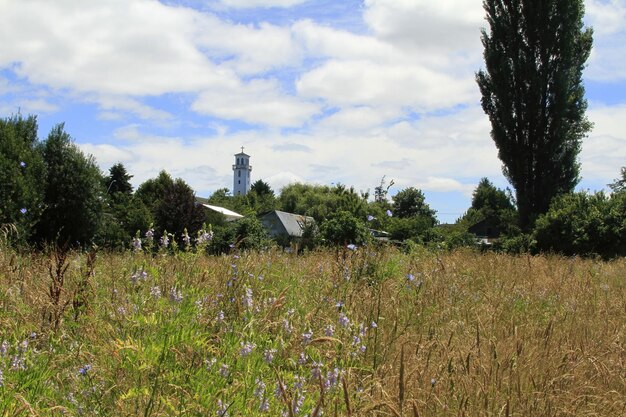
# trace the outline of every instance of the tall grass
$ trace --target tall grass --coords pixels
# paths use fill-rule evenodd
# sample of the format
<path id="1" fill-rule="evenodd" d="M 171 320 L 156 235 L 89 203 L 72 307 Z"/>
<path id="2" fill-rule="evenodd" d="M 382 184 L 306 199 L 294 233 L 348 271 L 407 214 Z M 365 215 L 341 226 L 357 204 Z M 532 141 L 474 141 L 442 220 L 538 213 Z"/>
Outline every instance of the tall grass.
<path id="1" fill-rule="evenodd" d="M 229 416 L 287 415 L 472 416 L 625 416 L 626 412 L 626 357 L 624 341 L 626 326 L 626 263 L 623 259 L 610 262 L 552 257 L 518 257 L 462 251 L 446 254 L 421 251 L 405 254 L 392 249 L 361 248 L 338 255 L 334 252 L 315 252 L 301 256 L 272 252 L 210 257 L 188 252 L 154 257 L 140 253 L 106 254 L 67 253 L 21 254 L 2 247 L 0 265 L 0 415 Z"/>

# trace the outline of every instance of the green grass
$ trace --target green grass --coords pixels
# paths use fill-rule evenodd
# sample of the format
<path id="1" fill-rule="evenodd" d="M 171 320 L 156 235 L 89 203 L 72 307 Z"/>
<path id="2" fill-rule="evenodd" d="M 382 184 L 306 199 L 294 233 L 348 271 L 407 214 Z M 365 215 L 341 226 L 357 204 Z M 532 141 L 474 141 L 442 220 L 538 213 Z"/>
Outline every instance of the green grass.
<path id="1" fill-rule="evenodd" d="M 626 325 L 626 262 L 622 259 L 610 262 L 552 257 L 520 257 L 464 251 L 442 254 L 424 251 L 404 254 L 392 249 L 363 248 L 338 256 L 333 252 L 317 252 L 299 256 L 273 252 L 211 257 L 188 253 L 152 256 L 141 254 L 69 253 L 67 258 L 34 254 L 20 254 L 3 247 L 0 253 L 0 343 L 6 342 L 0 354 L 0 415 L 204 416 L 211 415 L 247 416 L 360 415 L 401 416 L 622 416 L 626 414 L 626 354 L 624 340 Z M 61 290 L 56 298 L 49 292 L 54 285 Z"/>

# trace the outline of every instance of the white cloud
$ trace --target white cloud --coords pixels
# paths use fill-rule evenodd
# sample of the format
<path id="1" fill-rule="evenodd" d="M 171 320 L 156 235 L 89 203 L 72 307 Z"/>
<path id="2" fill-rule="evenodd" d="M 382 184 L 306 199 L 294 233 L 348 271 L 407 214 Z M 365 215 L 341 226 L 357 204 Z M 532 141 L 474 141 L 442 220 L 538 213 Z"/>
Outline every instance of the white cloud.
<path id="1" fill-rule="evenodd" d="M 592 107 L 588 113 L 589 118 L 594 123 L 594 127 L 588 138 L 583 141 L 581 156 L 582 168 L 582 174 L 584 178 L 593 179 L 601 179 L 614 178 L 618 176 L 620 168 L 626 164 L 626 127 L 623 122 L 626 118 L 626 103 L 615 106 L 608 106 Z"/>
<path id="2" fill-rule="evenodd" d="M 292 96 L 288 96 L 282 93 L 277 82 L 268 80 L 257 79 L 233 89 L 213 89 L 203 92 L 193 104 L 192 109 L 199 113 L 211 115 L 225 119 L 240 120 L 250 123 L 280 127 L 298 127 L 305 123 L 310 117 L 319 111 L 319 106 L 311 102 L 304 101 Z"/>
<path id="3" fill-rule="evenodd" d="M 431 191 L 442 192 L 450 192 L 457 191 L 462 193 L 467 196 L 471 196 L 476 186 L 474 183 L 469 184 L 465 184 L 453 178 L 435 177 L 427 177 L 426 179 L 417 183 L 418 188 Z"/>
<path id="4" fill-rule="evenodd" d="M 474 49 L 480 45 L 479 38 L 479 28 L 484 25 L 484 13 L 481 0 L 365 0 L 366 10 L 363 17 L 377 36 L 391 42 L 422 50 L 435 50 L 446 53 L 469 48 Z"/>
<path id="5" fill-rule="evenodd" d="M 291 7 L 305 2 L 309 0 L 220 0 L 221 3 L 229 7 L 238 8 L 259 8 L 282 7 Z"/>

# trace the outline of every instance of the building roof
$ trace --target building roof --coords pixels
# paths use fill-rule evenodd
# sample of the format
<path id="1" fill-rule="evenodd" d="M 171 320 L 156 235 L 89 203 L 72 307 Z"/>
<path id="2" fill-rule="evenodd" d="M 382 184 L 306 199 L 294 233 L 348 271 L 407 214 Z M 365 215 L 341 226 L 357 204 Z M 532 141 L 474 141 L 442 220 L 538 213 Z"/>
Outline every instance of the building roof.
<path id="1" fill-rule="evenodd" d="M 272 217 L 276 218 L 281 224 L 287 234 L 292 237 L 302 237 L 306 225 L 311 224 L 315 222 L 312 217 L 289 213 L 276 210 L 261 216 L 261 220 L 268 220 Z M 266 226 L 269 222 L 265 222 Z M 275 229 L 273 232 L 277 232 Z"/>
<path id="2" fill-rule="evenodd" d="M 224 215 L 225 216 L 227 221 L 233 221 L 244 217 L 244 216 L 228 209 L 222 207 L 210 205 L 208 204 L 201 204 L 205 207 L 209 209 L 220 213 Z"/>

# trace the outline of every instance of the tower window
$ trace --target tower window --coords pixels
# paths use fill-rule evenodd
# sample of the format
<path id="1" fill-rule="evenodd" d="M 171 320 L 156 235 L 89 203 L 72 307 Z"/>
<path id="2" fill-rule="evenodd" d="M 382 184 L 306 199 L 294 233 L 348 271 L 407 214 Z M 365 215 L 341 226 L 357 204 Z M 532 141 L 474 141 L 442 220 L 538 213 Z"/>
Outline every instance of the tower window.
<path id="1" fill-rule="evenodd" d="M 238 177 L 241 177 L 241 171 L 238 171 Z"/>
<path id="2" fill-rule="evenodd" d="M 242 181 L 238 180 L 238 184 L 241 184 L 241 182 Z"/>

